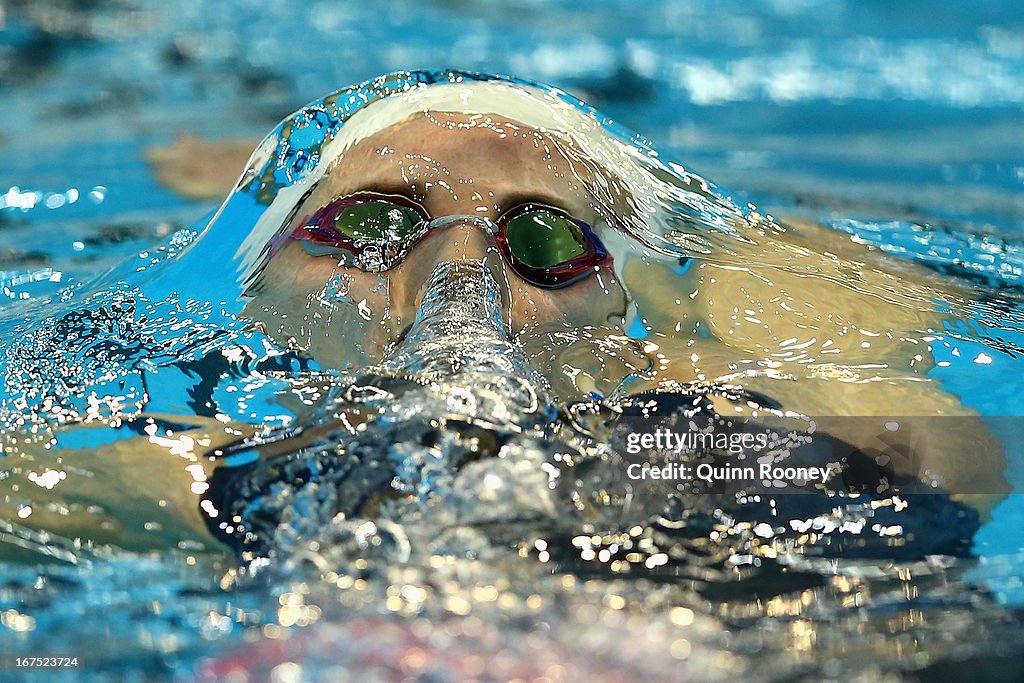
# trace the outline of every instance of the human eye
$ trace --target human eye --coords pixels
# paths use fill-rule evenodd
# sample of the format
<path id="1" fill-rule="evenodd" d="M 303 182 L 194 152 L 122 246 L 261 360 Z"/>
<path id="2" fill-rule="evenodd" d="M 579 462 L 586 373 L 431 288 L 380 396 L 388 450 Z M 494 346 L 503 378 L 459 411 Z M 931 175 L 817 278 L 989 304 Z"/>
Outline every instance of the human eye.
<path id="1" fill-rule="evenodd" d="M 513 255 L 522 262 L 533 268 L 547 268 L 568 262 L 584 253 L 587 246 L 587 240 L 581 224 L 562 212 L 543 207 L 529 207 L 517 213 L 508 220 L 506 230 L 508 245 Z"/>
<path id="2" fill-rule="evenodd" d="M 596 268 L 611 265 L 611 257 L 591 227 L 561 209 L 535 204 L 524 204 L 509 210 L 499 220 L 499 244 L 517 274 L 525 280 L 539 287 L 554 288 L 565 287 L 583 279 L 594 272 Z"/>
<path id="3" fill-rule="evenodd" d="M 368 194 L 358 194 L 340 198 L 323 207 L 302 223 L 293 235 L 298 239 L 325 245 L 335 245 L 350 249 L 373 245 L 386 245 L 406 242 L 422 225 L 427 218 L 423 209 L 405 198 Z"/>

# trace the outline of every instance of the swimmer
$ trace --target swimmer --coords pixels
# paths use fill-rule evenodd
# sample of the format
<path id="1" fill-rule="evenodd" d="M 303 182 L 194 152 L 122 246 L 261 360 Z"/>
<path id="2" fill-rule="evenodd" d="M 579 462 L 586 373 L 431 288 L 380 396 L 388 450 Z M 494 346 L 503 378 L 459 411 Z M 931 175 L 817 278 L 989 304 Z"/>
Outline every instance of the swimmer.
<path id="1" fill-rule="evenodd" d="M 346 151 L 293 210 L 279 245 L 250 289 L 253 299 L 245 311 L 279 339 L 289 339 L 325 366 L 358 368 L 381 360 L 410 326 L 423 294 L 423 287 L 434 268 L 445 261 L 474 260 L 485 262 L 499 286 L 508 335 L 536 353 L 548 342 L 543 332 L 587 330 L 591 336 L 612 339 L 625 363 L 644 361 L 621 328 L 627 302 L 613 259 L 600 237 L 616 207 L 625 203 L 623 191 L 594 163 L 553 135 L 497 114 L 418 113 L 361 140 Z M 332 297 L 319 321 L 311 325 L 309 311 Z M 626 371 L 608 368 L 608 381 L 620 382 Z M 549 376 L 558 389 L 566 390 L 566 378 L 559 373 Z M 609 197 L 595 197 L 597 184 L 606 184 Z"/>
<path id="2" fill-rule="evenodd" d="M 375 115 L 368 131 L 330 163 L 290 213 L 273 252 L 253 286 L 247 312 L 280 339 L 289 340 L 323 363 L 334 367 L 361 366 L 380 360 L 409 327 L 431 270 L 444 260 L 485 259 L 501 286 L 509 335 L 527 350 L 563 404 L 586 397 L 660 390 L 671 384 L 730 383 L 767 396 L 786 410 L 812 416 L 974 416 L 926 373 L 934 366 L 928 347 L 928 333 L 942 330 L 949 317 L 934 302 L 965 309 L 970 294 L 922 267 L 888 257 L 808 220 L 782 224 L 731 216 L 729 239 L 720 239 L 708 256 L 683 258 L 687 268 L 680 276 L 679 258 L 665 258 L 643 242 L 653 233 L 644 196 L 650 192 L 636 159 L 614 154 L 598 126 L 566 107 L 559 120 L 528 105 L 505 83 L 433 85 L 409 114 L 399 99 L 372 104 L 359 114 Z M 985 508 L 1004 491 L 1002 447 L 980 421 L 962 420 L 952 429 L 916 430 L 913 447 L 923 469 L 938 472 L 951 490 L 993 493 L 973 500 Z M 829 420 L 833 435 L 855 445 L 873 437 L 870 420 Z M 361 239 L 394 255 L 367 268 L 354 243 Z M 331 282 L 343 282 L 344 294 L 326 311 L 322 306 Z M 747 405 L 720 405 L 722 411 L 750 413 Z"/>
<path id="3" fill-rule="evenodd" d="M 411 332 L 433 274 L 446 263 L 478 264 L 496 286 L 502 334 L 528 356 L 557 404 L 721 384 L 742 387 L 791 412 L 815 416 L 975 416 L 926 374 L 933 364 L 927 339 L 969 303 L 969 293 L 917 265 L 898 261 L 807 221 L 782 224 L 729 208 L 701 179 L 646 157 L 607 130 L 603 121 L 571 102 L 519 82 L 445 82 L 389 93 L 362 106 L 315 151 L 316 165 L 287 185 L 273 174 L 284 165 L 275 157 L 300 130 L 299 114 L 255 152 L 236 191 L 267 205 L 236 252 L 245 306 L 242 315 L 278 343 L 325 368 L 355 372 L 388 359 Z M 144 500 L 162 501 L 160 524 L 169 535 L 212 548 L 199 498 L 220 465 L 207 456 L 254 428 L 189 418 L 190 429 L 161 443 L 165 458 L 147 457 L 144 470 L 125 491 L 58 490 L 76 501 L 101 500 L 109 519 L 94 532 L 80 524 L 74 535 L 136 548 L 156 542 L 128 532 L 121 510 L 138 522 Z M 986 511 L 1004 490 L 1002 448 L 979 420 L 969 419 L 954 433 L 916 435 L 913 447 L 950 489 L 992 493 L 968 501 Z M 8 460 L 5 487 L 24 486 L 50 455 L 39 450 Z M 138 466 L 139 448 L 119 441 L 94 457 L 106 472 Z M 835 436 L 855 446 L 869 436 L 859 422 L 835 422 Z M 715 395 L 715 408 L 726 414 L 749 414 L 765 408 Z M 50 529 L 45 515 L 32 513 L 23 523 Z M 5 515 L 16 517 L 18 495 L 7 494 Z"/>

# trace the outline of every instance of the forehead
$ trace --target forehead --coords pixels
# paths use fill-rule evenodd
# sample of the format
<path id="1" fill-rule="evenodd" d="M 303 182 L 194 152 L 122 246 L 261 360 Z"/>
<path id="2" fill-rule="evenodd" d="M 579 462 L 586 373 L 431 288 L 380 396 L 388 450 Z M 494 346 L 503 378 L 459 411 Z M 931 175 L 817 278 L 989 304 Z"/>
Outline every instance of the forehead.
<path id="1" fill-rule="evenodd" d="M 550 133 L 496 114 L 469 114 L 420 112 L 392 125 L 354 144 L 331 167 L 322 181 L 323 190 L 336 195 L 364 189 L 412 193 L 417 199 L 426 200 L 435 192 L 489 195 L 495 196 L 522 194 L 563 196 L 567 193 L 581 199 L 593 194 L 589 191 L 603 171 L 576 150 L 573 144 Z"/>

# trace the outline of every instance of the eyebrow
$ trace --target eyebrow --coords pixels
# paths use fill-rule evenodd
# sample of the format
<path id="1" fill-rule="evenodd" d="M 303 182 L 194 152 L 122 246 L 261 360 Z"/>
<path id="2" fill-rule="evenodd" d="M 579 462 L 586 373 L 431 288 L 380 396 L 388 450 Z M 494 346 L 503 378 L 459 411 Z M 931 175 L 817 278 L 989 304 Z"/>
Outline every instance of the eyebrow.
<path id="1" fill-rule="evenodd" d="M 335 201 L 342 197 L 362 193 L 373 193 L 377 194 L 399 196 L 418 203 L 422 203 L 424 199 L 418 196 L 419 192 L 417 192 L 411 187 L 409 183 L 405 183 L 388 180 L 379 180 L 361 184 L 357 189 L 334 197 L 331 201 Z"/>
<path id="2" fill-rule="evenodd" d="M 413 191 L 409 184 L 385 180 L 365 184 L 356 189 L 336 195 L 316 208 L 324 208 L 339 199 L 364 193 L 398 196 L 422 205 L 426 203 L 429 198 L 424 188 L 415 188 L 419 191 Z M 501 202 L 496 202 L 497 212 L 500 215 L 514 208 L 527 204 L 537 204 L 555 208 L 575 217 L 580 213 L 561 197 L 550 193 L 532 191 L 512 193 L 504 197 Z M 289 218 L 289 223 L 299 214 L 298 208 L 306 203 L 317 187 L 319 181 L 305 193 L 296 205 Z M 431 214 L 431 218 L 440 218 Z"/>
<path id="3" fill-rule="evenodd" d="M 508 196 L 503 204 L 499 206 L 499 213 L 504 213 L 516 207 L 526 204 L 537 204 L 555 208 L 575 217 L 578 211 L 571 207 L 560 197 L 554 195 L 541 192 L 530 192 L 528 193 L 515 193 Z"/>
<path id="4" fill-rule="evenodd" d="M 429 200 L 429 195 L 435 186 L 445 187 L 434 180 L 419 184 L 414 190 L 408 183 L 401 183 L 388 179 L 384 179 L 367 183 L 356 190 L 338 196 L 330 201 L 335 201 L 341 197 L 353 195 L 363 192 L 400 196 L 425 205 Z M 507 195 L 499 202 L 495 202 L 499 214 L 521 205 L 530 203 L 541 204 L 560 209 L 568 213 L 573 213 L 563 198 L 553 194 L 540 191 L 530 191 L 528 192 L 514 192 Z M 470 194 L 477 191 L 471 186 L 467 186 L 465 192 Z M 448 189 L 453 191 L 449 184 Z"/>

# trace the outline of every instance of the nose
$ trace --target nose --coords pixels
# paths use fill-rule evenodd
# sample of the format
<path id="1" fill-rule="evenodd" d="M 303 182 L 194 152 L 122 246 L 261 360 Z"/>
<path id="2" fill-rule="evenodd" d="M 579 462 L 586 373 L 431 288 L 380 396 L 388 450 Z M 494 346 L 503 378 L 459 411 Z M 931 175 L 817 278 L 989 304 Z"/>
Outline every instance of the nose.
<path id="1" fill-rule="evenodd" d="M 423 241 L 412 250 L 403 263 L 403 278 L 406 282 L 415 283 L 415 288 L 411 288 L 409 293 L 415 295 L 411 306 L 418 309 L 423 300 L 427 283 L 438 265 L 447 262 L 475 262 L 488 269 L 497 286 L 502 310 L 507 311 L 509 302 L 509 285 L 504 263 L 494 238 L 494 224 L 486 218 L 468 215 L 444 217 L 432 220 L 429 225 L 430 229 Z"/>

